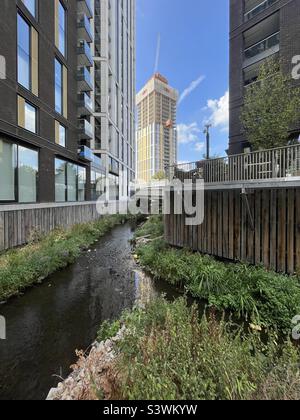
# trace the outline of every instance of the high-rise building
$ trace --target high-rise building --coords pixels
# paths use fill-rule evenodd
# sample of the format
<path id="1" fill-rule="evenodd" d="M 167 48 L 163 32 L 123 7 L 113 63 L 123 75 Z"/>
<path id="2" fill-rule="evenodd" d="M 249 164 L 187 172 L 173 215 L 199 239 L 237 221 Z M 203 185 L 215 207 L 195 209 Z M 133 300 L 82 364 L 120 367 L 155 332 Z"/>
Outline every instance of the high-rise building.
<path id="1" fill-rule="evenodd" d="M 137 146 L 137 181 L 148 182 L 156 175 L 164 172 L 166 167 L 173 165 L 177 162 L 177 131 L 176 127 L 178 92 L 174 88 L 170 87 L 167 80 L 159 74 L 155 74 L 141 91 L 137 94 L 137 113 L 138 122 L 136 138 Z"/>
<path id="2" fill-rule="evenodd" d="M 10 0 L 1 3 L 0 25 L 2 29 L 0 40 L 1 71 L 0 92 L 0 203 L 72 202 L 90 200 L 90 171 L 92 156 L 87 160 L 85 150 L 80 148 L 93 137 L 89 116 L 92 107 L 90 93 L 93 89 L 90 80 L 89 68 L 93 64 L 90 49 L 93 39 L 90 22 L 93 16 L 93 9 L 90 1 L 86 0 L 75 1 L 57 0 Z"/>
<path id="3" fill-rule="evenodd" d="M 95 135 L 92 146 L 95 154 L 100 157 L 105 171 L 105 175 L 109 178 L 110 192 L 110 198 L 119 197 L 127 197 L 130 193 L 130 184 L 135 178 L 135 49 L 135 0 L 95 0 L 95 15 L 94 19 L 95 37 L 94 65 L 95 81 L 95 109 L 94 115 Z"/>
<path id="4" fill-rule="evenodd" d="M 231 22 L 230 35 L 230 139 L 229 154 L 241 153 L 250 146 L 245 137 L 240 119 L 245 89 L 257 80 L 260 66 L 265 60 L 271 57 L 279 57 L 284 71 L 291 74 L 293 65 L 292 61 L 294 56 L 299 56 L 300 52 L 300 0 L 230 0 L 230 7 Z M 300 132 L 300 121 L 299 126 L 294 128 L 292 135 L 298 136 Z"/>
<path id="5" fill-rule="evenodd" d="M 129 182 L 134 178 L 135 146 L 134 129 L 135 77 L 135 0 L 10 0 L 1 2 L 0 24 L 2 29 L 0 43 L 0 203 L 21 203 L 95 201 L 103 192 L 110 191 L 112 196 L 127 195 Z M 110 179 L 110 189 L 106 189 L 106 178 Z"/>

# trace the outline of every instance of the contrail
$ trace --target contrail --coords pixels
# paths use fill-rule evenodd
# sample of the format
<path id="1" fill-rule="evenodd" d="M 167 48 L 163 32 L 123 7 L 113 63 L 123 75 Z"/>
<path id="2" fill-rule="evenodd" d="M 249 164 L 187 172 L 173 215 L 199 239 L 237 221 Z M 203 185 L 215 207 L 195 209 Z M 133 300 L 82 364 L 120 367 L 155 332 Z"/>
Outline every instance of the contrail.
<path id="1" fill-rule="evenodd" d="M 159 32 L 158 37 L 157 44 L 156 57 L 155 61 L 154 74 L 158 72 L 159 64 L 160 55 L 161 41 L 161 36 Z"/>

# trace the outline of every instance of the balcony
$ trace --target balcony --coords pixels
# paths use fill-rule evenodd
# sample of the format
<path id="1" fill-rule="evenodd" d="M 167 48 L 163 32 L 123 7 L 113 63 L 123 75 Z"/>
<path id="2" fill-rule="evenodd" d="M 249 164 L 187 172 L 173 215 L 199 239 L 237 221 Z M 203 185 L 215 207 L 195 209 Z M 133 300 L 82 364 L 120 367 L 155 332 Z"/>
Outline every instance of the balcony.
<path id="1" fill-rule="evenodd" d="M 82 41 L 80 41 L 80 45 L 77 47 L 78 63 L 81 66 L 91 67 L 93 64 L 93 59 L 90 47 L 88 43 L 84 40 Z"/>
<path id="2" fill-rule="evenodd" d="M 246 8 L 246 12 L 244 16 L 245 23 L 246 22 L 250 20 L 270 7 L 278 1 L 279 0 L 265 0 L 263 1 L 259 0 L 254 2 L 249 0 L 245 2 Z"/>
<path id="3" fill-rule="evenodd" d="M 87 67 L 82 67 L 78 69 L 77 77 L 78 83 L 78 88 L 80 93 L 83 92 L 88 92 L 93 90 L 93 84 L 91 75 Z"/>
<path id="4" fill-rule="evenodd" d="M 79 94 L 78 95 L 78 115 L 79 117 L 84 116 L 88 116 L 93 114 L 93 102 L 92 100 L 87 93 L 83 92 L 85 93 Z"/>
<path id="5" fill-rule="evenodd" d="M 278 32 L 273 34 L 267 38 L 250 47 L 245 50 L 245 66 L 249 66 L 257 62 L 265 59 L 274 54 L 278 53 L 280 50 L 280 32 Z"/>
<path id="6" fill-rule="evenodd" d="M 78 0 L 78 13 L 84 15 L 85 15 L 89 18 L 92 18 L 93 16 L 93 10 L 91 0 Z"/>
<path id="7" fill-rule="evenodd" d="M 90 22 L 87 16 L 85 14 L 84 16 L 80 18 L 77 25 L 78 29 L 78 37 L 80 40 L 84 40 L 90 43 L 93 41 L 93 36 Z"/>
<path id="8" fill-rule="evenodd" d="M 93 128 L 89 121 L 85 119 L 79 119 L 78 121 L 79 135 L 79 139 L 82 140 L 91 140 L 93 137 Z"/>

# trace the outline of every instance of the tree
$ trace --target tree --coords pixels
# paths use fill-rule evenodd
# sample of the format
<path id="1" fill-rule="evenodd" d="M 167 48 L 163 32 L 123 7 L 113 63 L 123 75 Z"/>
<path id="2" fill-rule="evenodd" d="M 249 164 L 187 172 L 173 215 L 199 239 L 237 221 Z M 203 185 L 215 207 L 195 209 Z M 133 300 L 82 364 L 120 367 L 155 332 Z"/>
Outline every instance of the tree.
<path id="1" fill-rule="evenodd" d="M 284 74 L 278 60 L 269 60 L 261 65 L 257 82 L 247 87 L 245 98 L 244 107 L 241 118 L 242 123 L 245 129 L 247 139 L 252 146 L 254 150 L 280 147 L 287 145 L 289 138 L 289 131 L 294 124 L 300 121 L 300 88 L 294 86 L 292 79 L 289 75 Z"/>
<path id="2" fill-rule="evenodd" d="M 152 179 L 157 181 L 161 181 L 166 179 L 166 175 L 164 171 L 159 171 L 161 172 L 158 172 L 154 175 Z"/>

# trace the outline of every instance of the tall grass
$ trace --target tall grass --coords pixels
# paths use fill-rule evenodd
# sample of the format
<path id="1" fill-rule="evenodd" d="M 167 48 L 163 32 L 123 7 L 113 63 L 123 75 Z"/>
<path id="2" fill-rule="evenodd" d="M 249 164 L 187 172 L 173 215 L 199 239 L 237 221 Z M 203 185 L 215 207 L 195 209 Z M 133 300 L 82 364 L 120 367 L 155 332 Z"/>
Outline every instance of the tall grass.
<path id="1" fill-rule="evenodd" d="M 141 264 L 156 278 L 163 279 L 172 284 L 183 288 L 194 297 L 207 301 L 209 305 L 221 310 L 229 310 L 238 316 L 243 317 L 261 326 L 277 328 L 283 331 L 291 331 L 291 321 L 300 311 L 300 283 L 298 277 L 289 277 L 272 272 L 260 267 L 254 267 L 249 265 L 218 262 L 214 258 L 185 250 L 180 250 L 169 248 L 163 240 L 159 239 L 148 244 L 138 246 L 137 253 Z M 163 224 L 157 218 L 154 223 Z M 148 230 L 144 225 L 143 229 Z"/>
<path id="2" fill-rule="evenodd" d="M 118 224 L 124 220 L 124 216 L 109 216 L 99 219 L 98 221 L 84 224 L 79 224 L 68 230 L 58 230 L 54 231 L 37 242 L 28 245 L 18 249 L 12 250 L 0 255 L 0 300 L 5 300 L 24 291 L 24 289 L 36 283 L 40 282 L 54 272 L 67 266 L 75 261 L 84 249 L 88 247 Z"/>
<path id="3" fill-rule="evenodd" d="M 150 303 L 144 310 L 138 309 L 123 315 L 120 325 L 125 325 L 127 331 L 123 339 L 115 345 L 118 359 L 114 374 L 109 374 L 113 381 L 112 387 L 115 391 L 114 398 L 128 400 L 224 400 L 265 399 L 300 399 L 300 356 L 298 351 L 289 341 L 278 347 L 276 335 L 272 336 L 267 344 L 263 344 L 257 334 L 251 333 L 246 335 L 239 329 L 230 323 L 218 322 L 213 317 L 200 319 L 196 306 L 189 308 L 183 298 L 170 303 L 161 298 Z M 107 339 L 107 324 L 103 330 Z M 110 333 L 114 334 L 113 326 Z"/>

